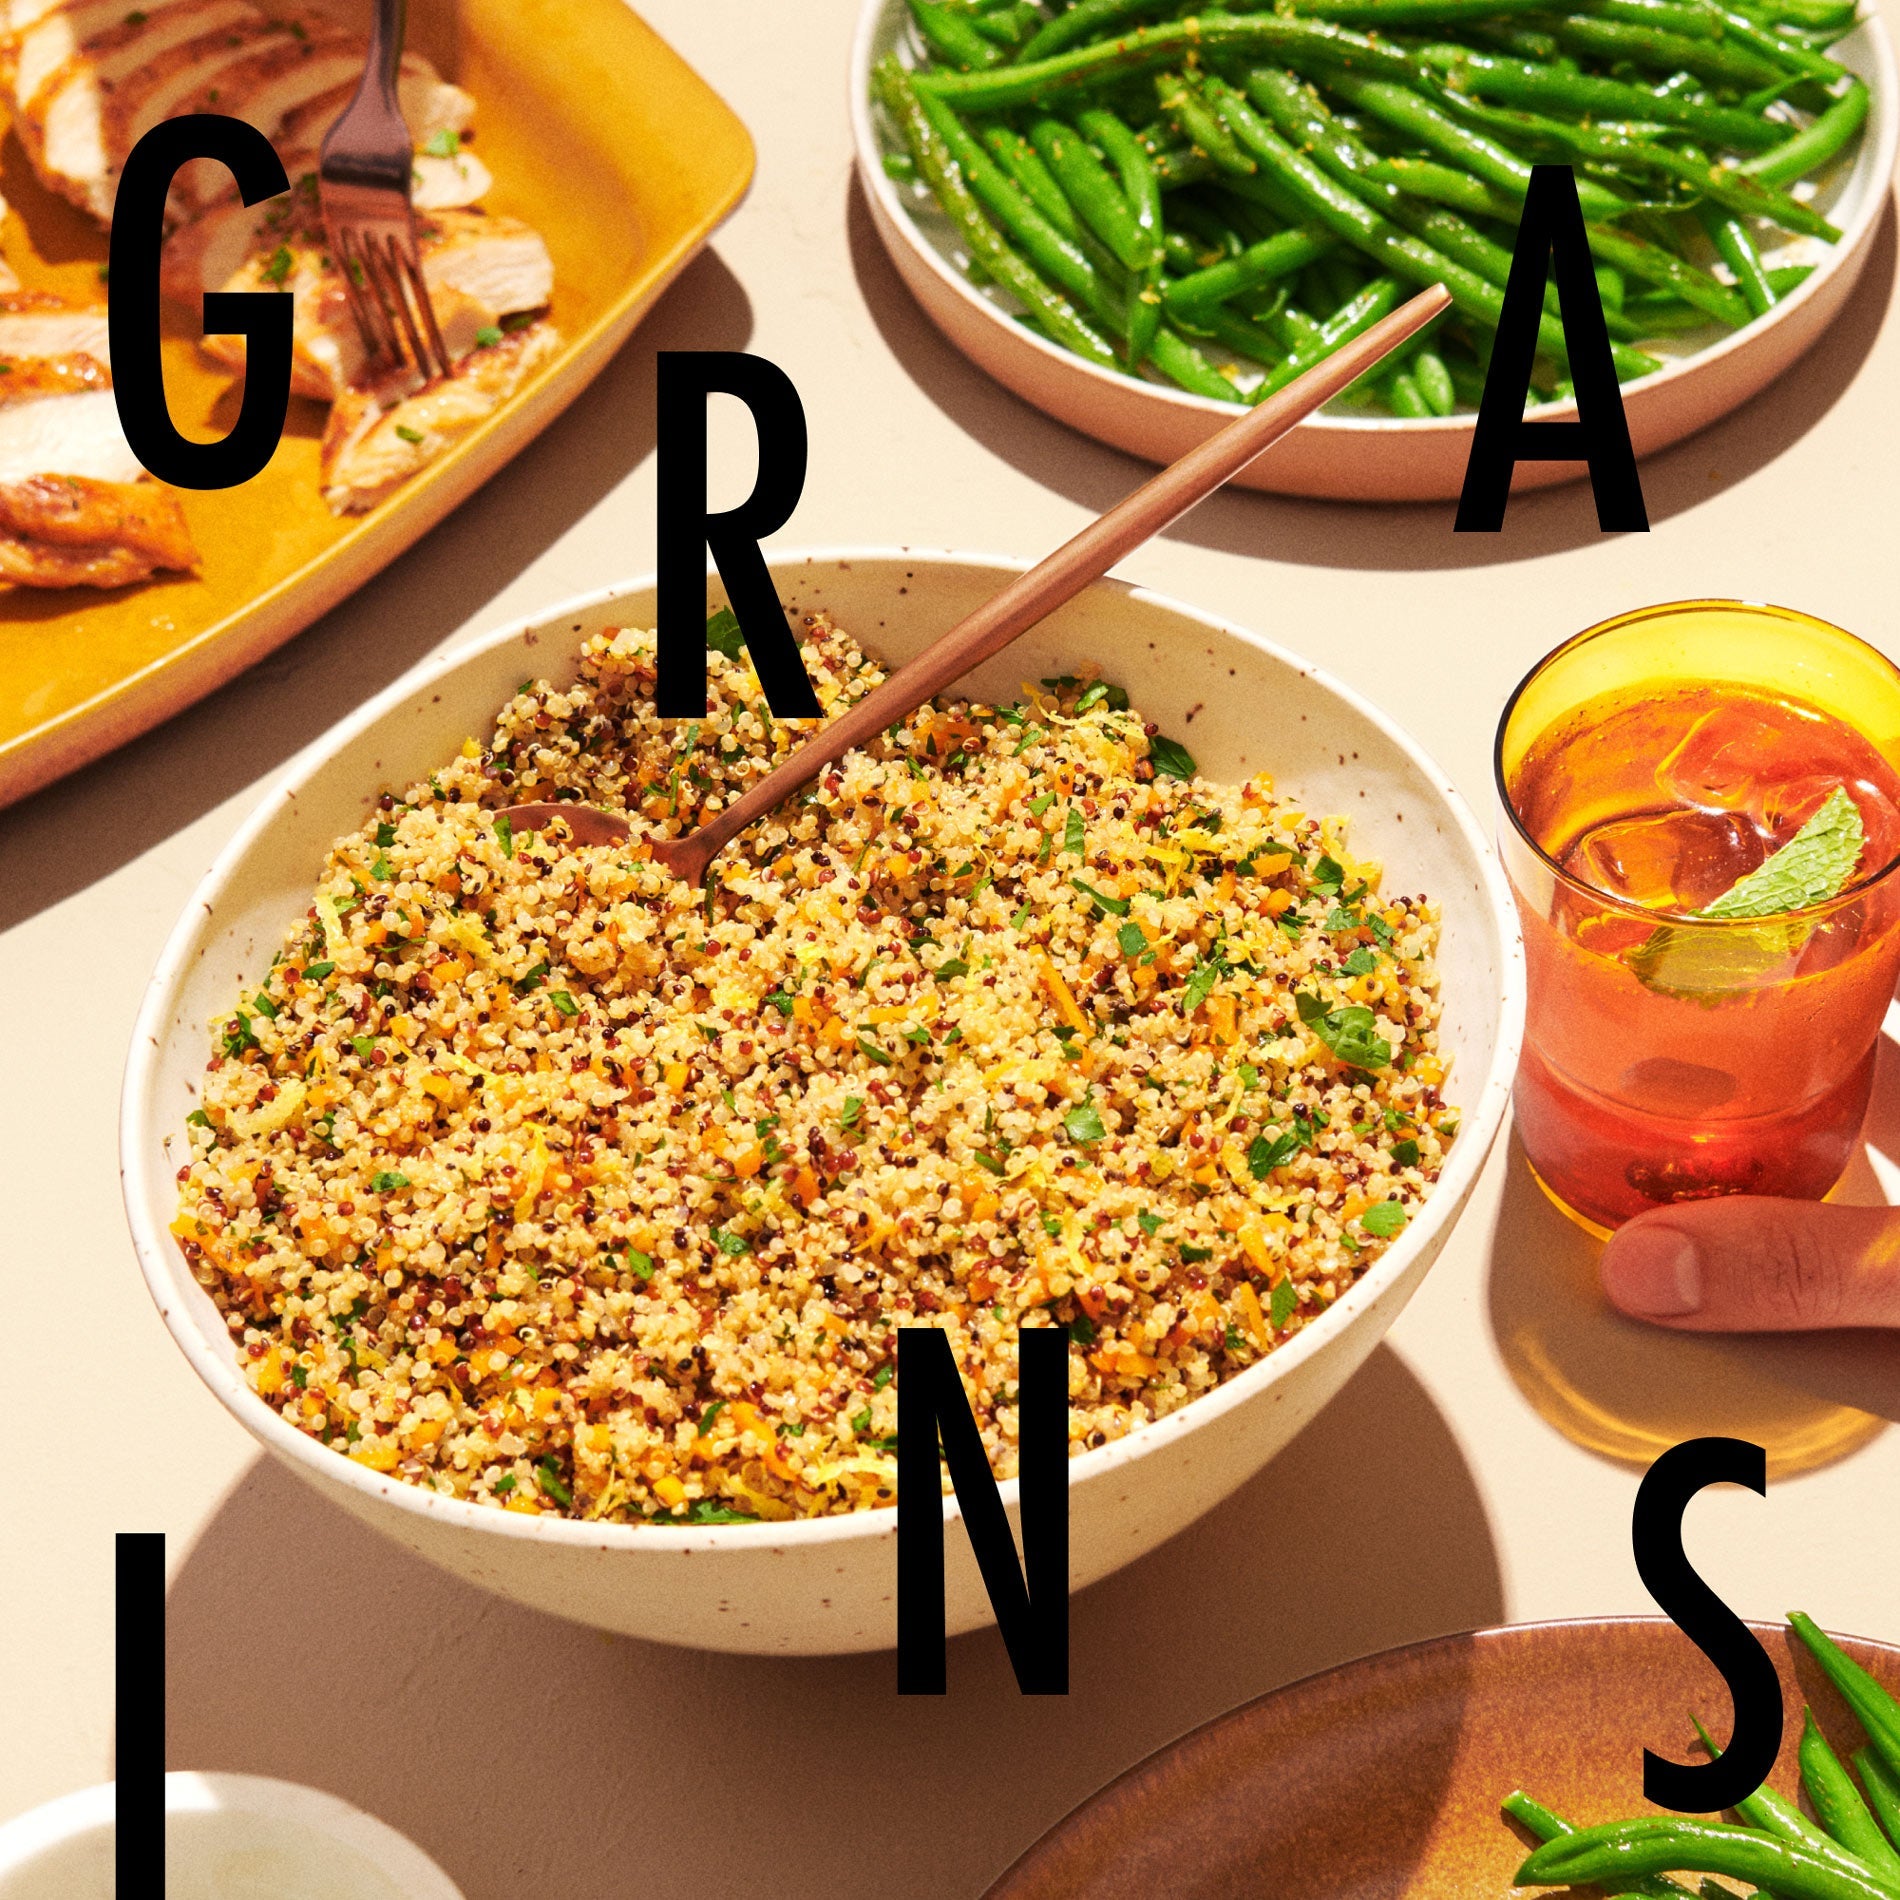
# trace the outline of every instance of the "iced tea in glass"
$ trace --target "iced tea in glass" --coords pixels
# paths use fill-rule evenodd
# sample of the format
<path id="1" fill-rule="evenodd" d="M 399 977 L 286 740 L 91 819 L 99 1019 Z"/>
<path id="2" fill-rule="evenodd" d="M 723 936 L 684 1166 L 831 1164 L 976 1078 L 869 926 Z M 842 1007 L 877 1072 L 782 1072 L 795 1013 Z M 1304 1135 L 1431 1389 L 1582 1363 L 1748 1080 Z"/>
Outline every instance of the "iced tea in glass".
<path id="1" fill-rule="evenodd" d="M 1735 1193 L 1821 1198 L 1847 1168 L 1869 1098 L 1877 1039 L 1900 958 L 1900 670 L 1845 631 L 1788 609 L 1700 600 L 1634 612 L 1580 634 L 1543 660 L 1516 690 L 1500 724 L 1496 753 L 1504 855 L 1525 932 L 1529 985 L 1527 1036 L 1513 1099 L 1520 1138 L 1541 1185 L 1568 1211 L 1601 1230 L 1661 1204 Z M 1712 919 L 1697 915 L 1789 843 L 1838 791 L 1852 801 L 1864 836 L 1842 883 L 1771 917 Z"/>

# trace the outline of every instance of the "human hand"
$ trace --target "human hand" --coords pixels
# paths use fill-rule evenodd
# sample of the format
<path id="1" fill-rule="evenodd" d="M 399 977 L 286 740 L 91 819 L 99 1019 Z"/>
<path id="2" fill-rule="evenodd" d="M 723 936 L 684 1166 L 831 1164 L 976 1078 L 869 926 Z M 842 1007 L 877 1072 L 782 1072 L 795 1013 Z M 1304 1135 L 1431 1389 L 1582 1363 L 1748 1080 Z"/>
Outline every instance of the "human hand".
<path id="1" fill-rule="evenodd" d="M 1668 1206 L 1635 1218 L 1613 1234 L 1599 1263 L 1603 1286 L 1613 1305 L 1633 1316 L 1689 1331 L 1788 1331 L 1846 1327 L 1900 1327 L 1900 1209 L 1841 1206 L 1757 1197 L 1726 1197 Z"/>

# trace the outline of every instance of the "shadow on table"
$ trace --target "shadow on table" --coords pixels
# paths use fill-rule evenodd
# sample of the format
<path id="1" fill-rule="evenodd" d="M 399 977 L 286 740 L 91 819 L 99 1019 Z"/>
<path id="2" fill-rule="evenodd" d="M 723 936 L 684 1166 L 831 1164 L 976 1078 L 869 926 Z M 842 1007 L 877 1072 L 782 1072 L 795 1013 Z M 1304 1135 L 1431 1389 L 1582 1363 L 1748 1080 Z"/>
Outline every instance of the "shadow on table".
<path id="1" fill-rule="evenodd" d="M 743 287 L 714 252 L 706 251 L 685 270 L 595 382 L 525 450 L 383 573 L 277 652 L 169 722 L 8 810 L 0 844 L 0 930 L 11 927 L 102 878 L 271 771 L 438 646 L 617 487 L 655 449 L 655 354 L 664 349 L 743 349 L 752 334 L 752 309 Z"/>
<path id="2" fill-rule="evenodd" d="M 1502 532 L 1454 534 L 1452 503 L 1374 505 L 1297 500 L 1229 488 L 1206 500 L 1164 532 L 1171 537 L 1218 550 L 1322 567 L 1405 570 L 1483 566 L 1530 559 L 1598 540 L 1594 506 L 1586 486 L 1572 485 L 1514 495 Z M 1095 511 L 1106 510 L 1153 469 L 1058 422 L 1017 397 L 962 355 L 936 329 L 895 271 L 881 243 L 854 174 L 848 188 L 848 236 L 859 288 L 887 344 L 922 390 L 953 420 L 1027 476 Z M 1705 501 L 1730 485 L 1768 463 L 1819 421 L 1846 392 L 1877 339 L 1892 291 L 1896 257 L 1895 214 L 1890 200 L 1883 212 L 1863 276 L 1826 335 L 1826 340 L 1742 409 L 1642 464 L 1642 484 L 1652 527 Z"/>
<path id="3" fill-rule="evenodd" d="M 451 1578 L 342 1514 L 273 1462 L 259 1461 L 231 1493 L 182 1566 L 169 1596 L 168 1758 L 175 1767 L 239 1769 L 311 1782 L 359 1803 L 419 1840 L 475 1900 L 638 1892 L 650 1900 L 902 1893 L 909 1900 L 970 1900 L 1040 1833 L 1112 1776 L 1183 1731 L 1264 1690 L 1366 1652 L 1503 1619 L 1499 1561 L 1474 1479 L 1443 1417 L 1397 1355 L 1382 1346 L 1322 1415 L 1276 1462 L 1201 1523 L 1073 1601 L 1071 1695 L 1021 1698 L 994 1630 L 954 1641 L 947 1698 L 897 1698 L 890 1655 L 775 1660 L 693 1652 L 614 1638 L 527 1610 Z"/>
<path id="4" fill-rule="evenodd" d="M 1828 1464 L 1857 1450 L 1900 1415 L 1900 1359 L 1890 1332 L 1846 1330 L 1782 1336 L 1679 1333 L 1625 1318 L 1610 1307 L 1597 1282 L 1600 1244 L 1561 1213 L 1538 1187 L 1514 1132 L 1489 1269 L 1489 1312 L 1501 1356 L 1521 1391 L 1540 1415 L 1570 1440 L 1604 1456 L 1645 1466 L 1671 1445 L 1699 1435 L 1733 1435 L 1765 1446 L 1771 1475 L 1786 1476 Z M 1900 1046 L 1882 1036 L 1862 1153 L 1832 1198 L 1859 1204 L 1885 1204 L 1888 1199 L 1869 1156 L 1877 1154 L 1900 1164 Z"/>

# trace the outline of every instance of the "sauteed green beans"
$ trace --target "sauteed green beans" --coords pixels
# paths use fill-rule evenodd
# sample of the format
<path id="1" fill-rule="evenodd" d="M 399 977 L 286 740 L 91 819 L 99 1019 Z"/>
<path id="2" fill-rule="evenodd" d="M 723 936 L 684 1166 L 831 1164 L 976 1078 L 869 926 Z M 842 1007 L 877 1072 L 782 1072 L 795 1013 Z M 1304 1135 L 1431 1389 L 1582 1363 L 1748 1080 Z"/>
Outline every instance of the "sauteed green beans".
<path id="1" fill-rule="evenodd" d="M 1722 1875 L 1743 1881 L 1753 1900 L 1900 1900 L 1900 1781 L 1891 1758 L 1900 1754 L 1900 1704 L 1804 1615 L 1795 1612 L 1789 1621 L 1867 1732 L 1870 1744 L 1853 1756 L 1864 1792 L 1806 1710 L 1799 1750 L 1800 1775 L 1819 1825 L 1765 1784 L 1735 1806 L 1741 1825 L 1657 1813 L 1579 1828 L 1521 1791 L 1508 1795 L 1501 1807 L 1538 1844 L 1513 1877 L 1516 1885 L 1590 1885 L 1610 1895 L 1684 1896 L 1696 1893 L 1667 1875 Z M 1699 1891 L 1710 1898 L 1732 1891 L 1704 1880 Z M 1698 1720 L 1696 1727 L 1711 1757 L 1720 1753 Z"/>
<path id="2" fill-rule="evenodd" d="M 1234 402 L 1257 401 L 1360 328 L 1393 287 L 1444 283 L 1455 310 L 1430 341 L 1352 387 L 1340 401 L 1430 418 L 1472 406 L 1490 356 L 1519 213 L 1535 163 L 1569 163 L 1577 177 L 1619 376 L 1628 383 L 1662 366 L 1652 342 L 1740 328 L 1771 313 L 1841 234 L 1811 199 L 1856 147 L 1870 105 L 1865 85 L 1825 51 L 1855 23 L 1850 0 L 1284 0 L 1236 0 L 1198 12 L 1187 0 L 911 0 L 911 57 L 882 60 L 874 75 L 895 174 L 936 199 L 971 278 L 1000 290 L 1032 330 L 1092 363 Z M 1534 402 L 1568 394 L 1568 369 L 1554 290 L 1539 335 Z"/>

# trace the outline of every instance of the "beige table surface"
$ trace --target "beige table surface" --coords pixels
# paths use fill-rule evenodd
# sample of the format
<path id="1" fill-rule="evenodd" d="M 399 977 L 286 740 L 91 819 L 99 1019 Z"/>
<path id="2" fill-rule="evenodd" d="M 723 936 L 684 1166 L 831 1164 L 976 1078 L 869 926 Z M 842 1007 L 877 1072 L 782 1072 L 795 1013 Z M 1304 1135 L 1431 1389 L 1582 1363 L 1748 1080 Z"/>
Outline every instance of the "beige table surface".
<path id="1" fill-rule="evenodd" d="M 1764 1618 L 1800 1604 L 1842 1630 L 1900 1638 L 1900 1351 L 1890 1340 L 1745 1347 L 1663 1340 L 1608 1319 L 1590 1294 L 1590 1256 L 1501 1147 L 1468 1215 L 1409 1311 L 1319 1423 L 1222 1510 L 1073 1604 L 1073 1691 L 1066 1700 L 1020 1698 L 993 1632 L 954 1644 L 946 1699 L 897 1698 L 890 1657 L 760 1662 L 612 1640 L 496 1601 L 421 1566 L 269 1467 L 172 1348 L 138 1278 L 117 1195 L 114 1116 L 123 1048 L 147 972 L 193 884 L 286 756 L 430 649 L 653 563 L 655 350 L 750 347 L 790 372 L 811 417 L 811 477 L 781 545 L 906 542 L 1034 555 L 1134 484 L 1138 466 L 1041 418 L 964 365 L 920 318 L 880 253 L 851 180 L 843 91 L 853 0 L 647 0 L 646 14 L 731 100 L 759 141 L 753 194 L 580 407 L 442 528 L 338 612 L 214 700 L 0 819 L 1 1424 L 11 1456 L 0 1585 L 0 1818 L 111 1774 L 111 1534 L 126 1528 L 170 1533 L 170 1762 L 278 1774 L 335 1789 L 414 1835 L 477 1900 L 516 1896 L 971 1896 L 1077 1800 L 1185 1728 L 1298 1675 L 1396 1643 L 1501 1621 L 1649 1611 L 1627 1544 L 1637 1470 L 1573 1443 L 1586 1430 L 1653 1442 L 1728 1429 L 1782 1446 L 1832 1434 L 1854 1448 L 1825 1467 L 1694 1504 L 1688 1549 L 1729 1603 Z M 1527 665 L 1562 636 L 1621 608 L 1705 592 L 1794 602 L 1900 651 L 1900 349 L 1891 212 L 1862 288 L 1822 347 L 1747 412 L 1644 468 L 1653 533 L 1603 538 L 1581 489 L 1516 501 L 1499 537 L 1453 536 L 1449 508 L 1369 510 L 1221 496 L 1127 563 L 1124 572 L 1306 651 L 1404 720 L 1488 816 L 1487 747 L 1499 702 Z M 728 504 L 750 486 L 749 436 L 720 417 L 715 498 Z M 1900 1158 L 1900 1061 L 1886 1075 L 1873 1131 Z M 1873 1163 L 1853 1189 L 1881 1198 Z"/>

